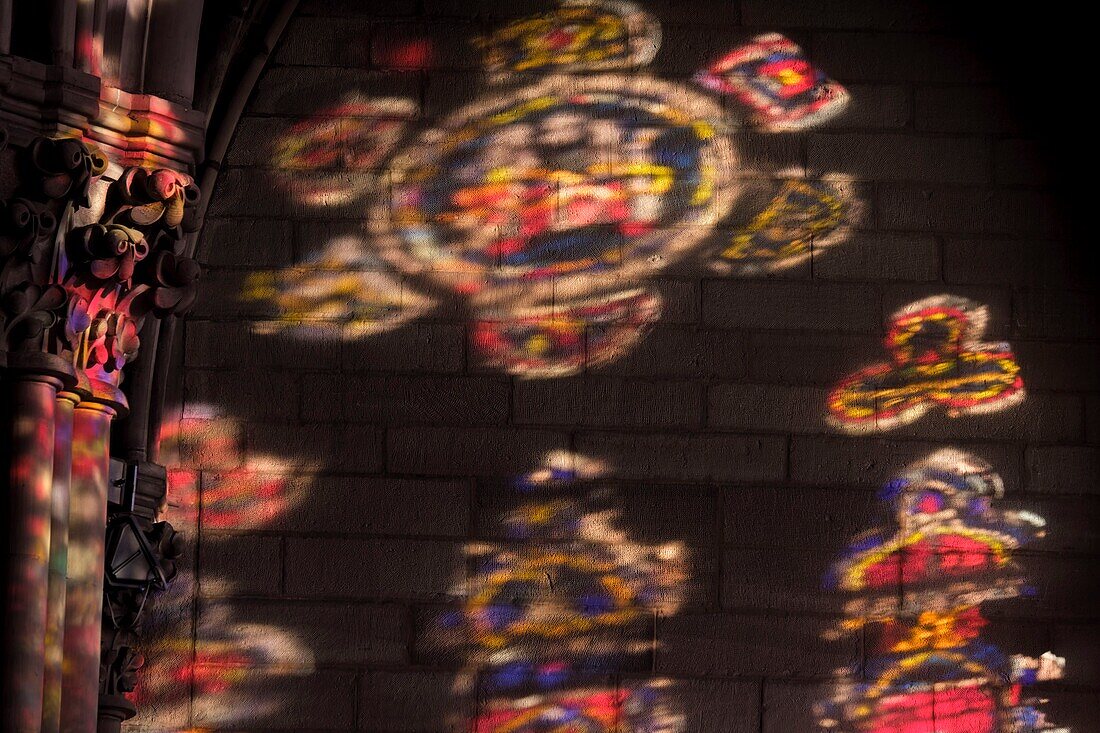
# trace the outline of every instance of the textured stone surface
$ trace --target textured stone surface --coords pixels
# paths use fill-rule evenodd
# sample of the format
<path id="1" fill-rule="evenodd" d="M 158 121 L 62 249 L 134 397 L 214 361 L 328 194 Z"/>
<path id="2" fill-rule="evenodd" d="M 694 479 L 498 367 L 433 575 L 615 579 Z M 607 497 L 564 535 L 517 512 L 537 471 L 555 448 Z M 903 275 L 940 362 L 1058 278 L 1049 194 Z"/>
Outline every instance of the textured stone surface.
<path id="1" fill-rule="evenodd" d="M 233 721 L 200 694 L 187 724 L 206 728 L 424 733 L 468 730 L 477 705 L 451 695 L 462 652 L 440 650 L 438 619 L 451 608 L 470 571 L 462 550 L 468 541 L 501 538 L 499 515 L 517 502 L 508 482 L 554 449 L 572 449 L 607 462 L 607 486 L 623 507 L 617 524 L 636 542 L 684 542 L 691 576 L 684 612 L 651 620 L 657 650 L 628 676 L 659 674 L 673 681 L 690 732 L 789 733 L 814 730 L 813 704 L 836 669 L 867 662 L 860 637 L 825 642 L 820 635 L 841 616 L 841 599 L 823 589 L 822 576 L 853 536 L 888 521 L 877 491 L 906 464 L 948 445 L 988 460 L 1006 481 L 1006 505 L 1046 516 L 1048 535 L 1017 557 L 1037 596 L 988 605 L 988 637 L 1011 653 L 1055 652 L 1068 658 L 1066 682 L 1042 688 L 1051 721 L 1088 731 L 1100 702 L 1100 594 L 1095 573 L 1100 549 L 1100 352 L 1094 279 L 1083 263 L 1093 237 L 1071 239 L 1063 184 L 1044 157 L 1055 145 L 1021 110 L 1075 124 L 1066 101 L 1001 69 L 951 12 L 913 1 L 637 0 L 660 18 L 667 38 L 651 69 L 630 71 L 642 89 L 652 75 L 689 86 L 691 74 L 755 33 L 780 30 L 803 45 L 811 58 L 852 92 L 847 111 L 808 133 L 730 132 L 742 158 L 729 189 L 739 194 L 734 219 L 694 253 L 646 278 L 663 300 L 662 317 L 636 346 L 567 378 L 518 378 L 482 362 L 471 343 L 475 314 L 465 297 L 428 285 L 435 307 L 387 332 L 347 338 L 339 323 L 318 323 L 306 334 L 270 329 L 271 307 L 239 297 L 248 272 L 301 265 L 336 236 L 368 236 L 362 226 L 391 217 L 386 157 L 344 181 L 376 185 L 375 198 L 311 208 L 294 199 L 273 170 L 273 141 L 314 112 L 351 95 L 405 98 L 415 121 L 403 144 L 464 105 L 532 80 L 518 75 L 493 88 L 470 37 L 550 6 L 550 2 L 305 0 L 254 92 L 220 175 L 198 251 L 206 269 L 200 303 L 182 327 L 184 408 L 215 405 L 240 424 L 240 457 L 276 457 L 301 469 L 287 479 L 296 503 L 269 520 L 246 515 L 199 533 L 197 644 L 224 633 L 218 622 L 256 634 L 278 627 L 309 650 L 289 675 L 241 672 L 255 712 Z M 825 395 L 842 376 L 884 358 L 885 319 L 909 302 L 946 292 L 989 305 L 988 340 L 1012 343 L 1029 393 L 1022 403 L 1001 412 L 953 417 L 940 410 L 900 429 L 868 436 L 842 435 L 825 420 Z M 711 267 L 713 255 L 754 212 L 744 188 L 798 172 L 845 174 L 863 200 L 863 213 L 850 238 L 781 273 L 731 275 Z M 202 476 L 208 492 L 228 475 L 216 465 Z M 744 108 L 726 98 L 717 102 L 736 119 Z M 632 287 L 608 275 L 602 293 Z M 422 278 L 407 276 L 401 287 L 423 287 Z M 490 151 L 494 165 L 513 162 Z"/>

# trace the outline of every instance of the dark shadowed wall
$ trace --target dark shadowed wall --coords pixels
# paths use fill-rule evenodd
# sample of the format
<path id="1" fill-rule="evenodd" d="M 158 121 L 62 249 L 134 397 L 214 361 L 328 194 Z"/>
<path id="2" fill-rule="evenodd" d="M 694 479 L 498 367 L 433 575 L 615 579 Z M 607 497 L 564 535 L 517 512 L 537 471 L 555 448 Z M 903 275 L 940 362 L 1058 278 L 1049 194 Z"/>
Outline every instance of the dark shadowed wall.
<path id="1" fill-rule="evenodd" d="M 455 621 L 487 576 L 469 556 L 500 540 L 516 477 L 538 470 L 555 450 L 599 468 L 576 473 L 617 515 L 592 529 L 624 568 L 648 552 L 678 565 L 655 584 L 667 601 L 636 599 L 631 640 L 647 648 L 599 670 L 608 690 L 661 679 L 666 730 L 787 733 L 816 730 L 824 701 L 845 696 L 834 677 L 870 675 L 892 651 L 870 626 L 833 633 L 853 616 L 854 589 L 830 587 L 827 574 L 860 532 L 902 533 L 880 488 L 926 456 L 953 448 L 1002 478 L 1005 493 L 971 488 L 994 506 L 974 522 L 1029 527 L 1007 564 L 974 588 L 1007 588 L 1002 599 L 982 595 L 980 640 L 1008 654 L 1064 656 L 1064 678 L 1024 688 L 1053 722 L 1082 733 L 1093 729 L 1100 703 L 1100 635 L 1097 575 L 1100 384 L 1094 295 L 1047 152 L 1065 155 L 1066 86 L 1023 73 L 1008 44 L 980 42 L 974 22 L 912 2 L 639 2 L 650 20 L 629 19 L 635 54 L 624 69 L 564 68 L 490 69 L 474 39 L 553 9 L 548 2 L 304 0 L 261 79 L 233 141 L 202 235 L 203 297 L 185 324 L 177 418 L 164 425 L 164 458 L 172 462 L 175 523 L 190 524 L 195 563 L 187 585 L 164 611 L 163 657 L 154 660 L 140 730 L 226 729 L 419 731 L 460 730 L 517 696 L 465 689 L 461 681 L 487 660 L 478 633 Z M 692 77 L 764 32 L 780 32 L 851 97 L 845 108 L 785 125 L 734 94 Z M 896 313 L 923 301 L 921 308 L 962 320 L 962 341 L 920 330 L 913 362 L 886 347 Z M 917 579 L 951 598 L 949 567 Z M 517 106 L 542 97 L 562 106 L 561 117 Z M 889 390 L 911 387 L 904 410 L 890 414 Z M 460 138 L 488 138 L 478 151 L 454 153 Z M 811 181 L 808 200 L 791 194 L 790 181 Z M 584 93 L 603 95 L 607 109 L 576 101 Z M 662 171 L 622 170 L 645 159 Z M 883 593 L 905 596 L 908 576 Z M 920 357 L 947 370 L 921 373 Z M 877 363 L 880 373 L 842 380 Z M 974 353 L 999 356 L 975 368 Z M 443 252 L 456 242 L 477 252 Z"/>

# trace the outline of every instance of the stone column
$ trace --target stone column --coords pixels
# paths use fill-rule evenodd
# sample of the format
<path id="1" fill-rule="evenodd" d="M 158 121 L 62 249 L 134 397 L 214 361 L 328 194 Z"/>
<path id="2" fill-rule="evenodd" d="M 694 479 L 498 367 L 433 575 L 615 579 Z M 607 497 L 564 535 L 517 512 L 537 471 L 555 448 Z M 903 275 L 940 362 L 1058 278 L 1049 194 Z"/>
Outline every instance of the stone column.
<path id="1" fill-rule="evenodd" d="M 107 19 L 108 3 L 85 0 L 78 3 L 74 23 L 75 32 L 74 65 L 79 70 L 95 76 L 102 76 L 103 38 Z"/>
<path id="2" fill-rule="evenodd" d="M 4 733 L 38 732 L 42 716 L 49 563 L 56 404 L 58 391 L 71 379 L 71 371 L 63 361 L 45 353 L 7 353 L 0 377 L 0 446 L 3 476 L 7 483 L 3 506 L 9 533 L 3 574 L 4 610 L 2 637 L 2 674 L 0 728 Z"/>
<path id="3" fill-rule="evenodd" d="M 13 16 L 13 0 L 0 0 L 0 54 L 6 55 L 10 53 L 10 45 Z"/>
<path id="4" fill-rule="evenodd" d="M 124 399 L 116 387 L 93 379 L 91 394 L 84 397 L 73 411 L 72 477 L 70 489 L 69 544 L 63 647 L 64 651 L 60 727 L 64 733 L 92 733 L 96 730 L 101 646 L 105 527 L 108 495 L 111 421 L 124 407 Z"/>
<path id="5" fill-rule="evenodd" d="M 199 38 L 203 7 L 201 3 L 172 3 L 158 2 L 152 6 L 149 22 L 144 73 L 144 91 L 181 104 L 190 105 L 194 95 L 195 77 Z"/>
<path id="6" fill-rule="evenodd" d="M 52 60 L 54 64 L 64 67 L 73 67 L 75 55 L 76 24 L 78 4 L 77 0 L 49 0 L 48 14 L 50 26 Z"/>
<path id="7" fill-rule="evenodd" d="M 0 388 L 0 483 L 9 538 L 0 586 L 4 590 L 0 656 L 5 666 L 0 677 L 0 733 L 36 733 L 41 730 L 95 732 L 101 689 L 105 538 L 112 420 L 127 407 L 119 385 L 123 368 L 140 350 L 139 332 L 146 317 L 162 318 L 183 311 L 193 300 L 199 265 L 181 255 L 184 217 L 200 195 L 189 176 L 172 170 L 130 166 L 110 185 L 101 211 L 90 212 L 93 182 L 107 169 L 107 159 L 96 149 L 77 139 L 36 137 L 19 153 L 18 188 L 0 206 Z M 76 21 L 82 32 L 99 28 L 101 3 L 81 3 Z M 109 698 L 133 688 L 126 668 L 105 676 Z M 107 639 L 110 658 L 119 657 L 111 639 Z M 60 389 L 76 390 L 59 401 Z"/>
<path id="8" fill-rule="evenodd" d="M 55 416 L 55 440 L 51 510 L 50 545 L 43 703 L 42 733 L 55 733 L 59 730 L 62 677 L 63 645 L 67 568 L 70 487 L 72 458 L 73 411 L 80 398 L 76 392 L 65 390 L 58 394 Z"/>

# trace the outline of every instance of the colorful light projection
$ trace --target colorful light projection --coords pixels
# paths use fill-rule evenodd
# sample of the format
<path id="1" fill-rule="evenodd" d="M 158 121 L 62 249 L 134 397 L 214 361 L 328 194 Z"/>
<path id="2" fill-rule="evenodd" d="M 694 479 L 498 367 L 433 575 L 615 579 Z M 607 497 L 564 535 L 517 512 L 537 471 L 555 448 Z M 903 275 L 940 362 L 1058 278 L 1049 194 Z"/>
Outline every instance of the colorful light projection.
<path id="1" fill-rule="evenodd" d="M 372 189 L 382 163 L 401 139 L 409 123 L 417 115 L 417 105 L 411 100 L 396 98 L 368 98 L 352 93 L 340 103 L 319 112 L 295 125 L 277 139 L 273 153 L 273 163 L 279 174 L 276 179 L 302 205 L 320 208 L 346 205 L 366 196 Z"/>
<path id="2" fill-rule="evenodd" d="M 263 271 L 250 274 L 242 292 L 243 300 L 272 303 L 279 311 L 280 318 L 256 323 L 257 333 L 291 332 L 303 337 L 332 337 L 335 333 L 349 339 L 379 333 L 396 327 L 427 312 L 434 303 L 431 299 L 401 285 L 388 266 L 372 254 L 365 242 L 357 236 L 337 237 L 298 268 L 278 271 Z"/>
<path id="3" fill-rule="evenodd" d="M 828 396 L 829 421 L 837 428 L 852 433 L 866 433 L 888 430 L 914 422 L 934 407 L 943 407 L 950 416 L 994 412 L 1022 401 L 1025 393 L 1020 369 L 1009 344 L 982 341 L 988 318 L 986 306 L 953 296 L 936 296 L 907 305 L 891 317 L 885 343 L 891 361 L 874 364 L 846 377 Z"/>
<path id="4" fill-rule="evenodd" d="M 744 274 L 775 273 L 791 268 L 847 239 L 851 228 L 862 216 L 862 205 L 851 193 L 852 181 L 839 176 L 832 175 L 816 179 L 792 178 L 784 181 L 772 200 L 744 227 L 735 232 L 728 247 L 722 251 L 715 269 L 735 270 Z"/>
<path id="5" fill-rule="evenodd" d="M 830 698 L 816 705 L 819 726 L 836 733 L 1069 733 L 1046 722 L 1036 700 L 1024 696 L 1027 684 L 1061 677 L 1064 661 L 1048 652 L 1037 658 L 1008 654 L 979 638 L 986 623 L 980 608 L 983 603 L 1025 594 L 1026 579 L 1013 558 L 1014 550 L 1045 533 L 1045 520 L 1029 512 L 994 508 L 1004 489 L 1000 476 L 982 459 L 948 448 L 910 466 L 881 492 L 896 514 L 891 526 L 856 537 L 828 576 L 827 586 L 849 594 L 845 619 L 827 638 L 864 632 L 870 650 L 865 669 L 843 670 Z"/>
<path id="6" fill-rule="evenodd" d="M 475 39 L 475 44 L 485 52 L 485 66 L 495 72 L 577 72 L 622 69 L 647 65 L 655 56 L 661 44 L 661 29 L 656 19 L 631 3 L 612 0 L 565 0 L 559 8 L 545 14 L 517 20 L 487 36 Z"/>
<path id="7" fill-rule="evenodd" d="M 378 202 L 371 228 L 373 245 L 393 268 L 465 297 L 475 312 L 476 347 L 487 362 L 509 367 L 526 377 L 546 377 L 569 373 L 625 351 L 659 315 L 657 294 L 635 297 L 632 285 L 696 247 L 729 207 L 734 190 L 725 176 L 736 165 L 731 145 L 704 120 L 718 118 L 717 104 L 655 78 L 640 84 L 615 74 L 581 78 L 559 76 L 460 110 L 391 161 L 392 191 Z M 567 330 L 583 332 L 573 339 L 545 338 L 585 312 L 593 317 Z M 585 351 L 585 332 L 598 329 L 603 346 Z M 487 339 L 493 333 L 538 333 L 536 338 Z M 609 314 L 618 316 L 612 329 L 603 327 Z M 593 308 L 593 300 L 614 304 Z"/>
<path id="8" fill-rule="evenodd" d="M 225 602 L 209 601 L 203 603 L 197 633 L 191 626 L 192 609 L 197 588 L 194 577 L 189 573 L 178 577 L 167 597 L 158 600 L 152 623 L 147 623 L 146 640 L 142 649 L 147 662 L 137 680 L 137 687 L 130 697 L 140 710 L 150 710 L 161 727 L 142 730 L 187 731 L 192 723 L 215 729 L 241 723 L 252 723 L 278 714 L 286 700 L 271 693 L 272 681 L 278 678 L 307 676 L 314 668 L 312 651 L 292 633 L 275 625 L 244 622 L 237 619 L 233 610 Z M 203 579 L 203 585 L 217 586 L 221 592 L 232 592 L 232 585 L 221 579 Z"/>
<path id="9" fill-rule="evenodd" d="M 273 624 L 244 621 L 224 598 L 236 592 L 231 579 L 203 574 L 201 584 L 192 571 L 182 571 L 165 595 L 159 597 L 144 624 L 141 652 L 146 660 L 131 697 L 141 712 L 141 730 L 170 732 L 216 729 L 250 723 L 278 715 L 286 701 L 270 691 L 274 679 L 309 675 L 313 668 L 313 653 L 290 631 Z M 304 463 L 244 451 L 240 425 L 214 406 L 199 404 L 166 418 L 158 434 L 160 457 L 167 467 L 169 506 L 165 517 L 188 539 L 196 540 L 201 530 L 264 528 L 297 504 L 308 483 L 302 483 L 310 468 Z M 221 536 L 204 532 L 201 542 L 216 545 Z"/>
<path id="10" fill-rule="evenodd" d="M 628 682 L 616 681 L 620 672 L 653 651 L 653 616 L 676 612 L 682 595 L 685 575 L 685 549 L 676 542 L 654 547 L 637 544 L 614 525 L 617 515 L 606 496 L 583 486 L 601 475 L 604 466 L 583 456 L 559 450 L 548 457 L 545 467 L 518 480 L 518 490 L 531 498 L 501 519 L 507 543 L 470 545 L 468 552 L 474 573 L 463 589 L 466 600 L 461 611 L 445 617 L 441 624 L 448 642 L 466 655 L 466 670 L 455 687 L 458 695 L 477 699 L 479 713 L 468 727 L 478 733 L 520 733 L 524 731 L 619 731 L 676 732 L 683 728 L 669 681 L 657 679 Z"/>
<path id="11" fill-rule="evenodd" d="M 794 131 L 817 125 L 839 114 L 849 103 L 849 95 L 846 89 L 810 63 L 799 46 L 778 33 L 768 33 L 756 37 L 748 44 L 732 51 L 706 70 L 696 74 L 696 81 L 708 89 L 733 96 L 753 110 L 756 121 L 767 129 Z"/>
<path id="12" fill-rule="evenodd" d="M 466 295 L 479 305 L 511 300 L 530 303 L 588 295 L 606 287 L 609 272 L 620 279 L 636 278 L 654 269 L 651 257 L 660 254 L 663 262 L 693 248 L 722 213 L 728 212 L 734 193 L 726 174 L 737 164 L 731 144 L 705 120 L 718 118 L 721 110 L 713 102 L 662 80 L 603 75 L 592 77 L 551 77 L 514 93 L 463 108 L 392 160 L 392 191 L 378 202 L 372 232 L 383 257 L 402 272 L 415 273 Z"/>
<path id="13" fill-rule="evenodd" d="M 551 306 L 519 310 L 495 320 L 490 317 L 475 324 L 474 342 L 488 365 L 521 376 L 563 376 L 583 370 L 583 366 L 610 362 L 635 345 L 649 325 L 659 317 L 662 302 L 658 294 L 643 290 L 633 290 L 593 299 L 576 301 L 563 309 Z"/>
<path id="14" fill-rule="evenodd" d="M 374 256 L 323 252 L 302 266 L 279 273 L 261 273 L 247 284 L 244 298 L 274 302 L 279 314 L 268 329 L 311 333 L 307 324 L 336 319 L 347 338 L 362 337 L 403 323 L 429 309 L 433 300 L 461 298 L 471 312 L 472 349 L 487 364 L 527 378 L 559 377 L 603 364 L 628 352 L 661 315 L 661 296 L 646 281 L 690 255 L 710 258 L 705 242 L 722 226 L 735 229 L 734 205 L 748 184 L 730 133 L 738 126 L 710 94 L 745 96 L 752 90 L 753 122 L 770 131 L 805 128 L 839 111 L 848 98 L 842 87 L 829 81 L 829 95 L 821 94 L 824 78 L 790 41 L 775 35 L 756 39 L 699 76 L 703 90 L 639 71 L 655 57 L 662 35 L 657 19 L 630 3 L 616 0 L 569 0 L 553 11 L 513 22 L 476 41 L 497 84 L 484 99 L 460 108 L 414 138 L 399 142 L 413 108 L 388 98 L 376 104 L 394 123 L 385 127 L 333 121 L 384 116 L 359 96 L 292 130 L 276 149 L 288 191 L 303 185 L 300 202 L 370 199 L 364 247 L 377 254 L 392 271 L 344 278 L 327 271 L 344 263 L 354 271 Z M 842 240 L 859 213 L 850 189 L 835 175 L 786 181 L 778 196 L 725 247 L 715 267 L 744 274 L 784 269 Z M 352 172 L 377 166 L 388 171 L 387 186 Z M 527 85 L 505 87 L 519 72 L 534 76 Z M 321 195 L 309 195 L 319 174 Z M 769 93 L 777 100 L 760 107 Z"/>
<path id="15" fill-rule="evenodd" d="M 205 529 L 237 529 L 260 528 L 281 516 L 300 501 L 307 485 L 302 477 L 310 475 L 310 466 L 301 462 L 244 450 L 240 424 L 224 416 L 218 408 L 210 405 L 188 405 L 186 413 L 176 415 L 163 423 L 158 436 L 162 455 L 177 457 L 167 461 L 169 493 L 174 505 L 171 520 L 176 527 L 195 527 L 199 521 L 199 498 L 201 493 L 201 526 Z"/>

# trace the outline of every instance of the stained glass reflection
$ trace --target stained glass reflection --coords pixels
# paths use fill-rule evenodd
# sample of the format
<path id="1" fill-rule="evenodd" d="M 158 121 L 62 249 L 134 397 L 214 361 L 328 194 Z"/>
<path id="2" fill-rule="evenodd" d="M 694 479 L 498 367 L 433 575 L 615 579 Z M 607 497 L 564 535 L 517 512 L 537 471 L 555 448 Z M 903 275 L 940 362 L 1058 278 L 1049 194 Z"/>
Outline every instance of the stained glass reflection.
<path id="1" fill-rule="evenodd" d="M 472 578 L 462 587 L 466 599 L 461 610 L 447 615 L 441 622 L 443 642 L 462 654 L 466 667 L 456 686 L 456 695 L 468 704 L 476 699 L 478 712 L 466 725 L 479 733 L 517 733 L 521 731 L 680 731 L 684 722 L 671 681 L 638 675 L 624 679 L 623 672 L 638 672 L 654 650 L 653 626 L 656 616 L 674 613 L 680 604 L 685 582 L 685 549 L 677 543 L 652 546 L 636 543 L 618 527 L 613 497 L 590 486 L 605 470 L 598 461 L 562 450 L 549 455 L 545 466 L 517 480 L 520 504 L 501 517 L 499 527 L 507 541 L 469 545 Z"/>
<path id="2" fill-rule="evenodd" d="M 1029 593 L 1026 575 L 1014 557 L 1016 550 L 1045 534 L 1045 520 L 1031 512 L 1004 510 L 995 505 L 1005 492 L 1002 480 L 989 464 L 974 456 L 948 448 L 910 466 L 882 490 L 881 499 L 894 510 L 893 522 L 855 538 L 828 577 L 829 586 L 847 595 L 846 619 L 827 635 L 832 638 L 863 632 L 869 643 L 865 670 L 850 669 L 839 678 L 830 697 L 817 705 L 818 723 L 827 730 L 843 733 L 1068 733 L 1047 721 L 1037 697 L 1026 692 L 1029 684 L 1061 677 L 1065 660 L 1047 652 L 1035 657 L 1007 653 L 982 638 L 984 605 Z"/>

